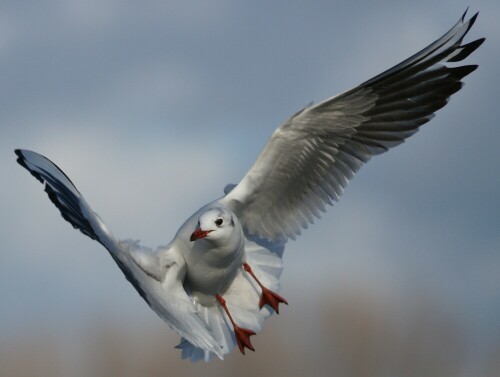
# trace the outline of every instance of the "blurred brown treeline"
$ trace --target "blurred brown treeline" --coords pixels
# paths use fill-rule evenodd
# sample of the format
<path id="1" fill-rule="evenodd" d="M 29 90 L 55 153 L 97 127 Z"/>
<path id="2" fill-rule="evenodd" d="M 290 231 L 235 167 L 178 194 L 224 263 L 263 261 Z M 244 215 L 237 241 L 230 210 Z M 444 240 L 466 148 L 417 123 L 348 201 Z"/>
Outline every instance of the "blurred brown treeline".
<path id="1" fill-rule="evenodd" d="M 2 340 L 0 347 L 0 377 L 59 377 L 88 376 L 101 377 L 118 376 L 123 377 L 148 376 L 236 376 L 240 377 L 275 376 L 402 377 L 500 377 L 500 341 L 488 351 L 488 355 L 478 362 L 472 358 L 474 351 L 460 327 L 438 303 L 422 298 L 412 298 L 405 310 L 395 310 L 382 298 L 353 290 L 314 300 L 316 307 L 310 310 L 303 305 L 301 310 L 284 309 L 280 316 L 270 319 L 262 332 L 252 339 L 257 352 L 248 352 L 245 357 L 234 351 L 225 360 L 194 364 L 180 359 L 178 350 L 172 349 L 179 337 L 159 321 L 149 326 L 130 328 L 123 323 L 118 324 L 111 318 L 94 323 L 90 331 L 75 335 L 74 343 L 61 342 L 49 332 L 38 331 L 33 335 Z"/>

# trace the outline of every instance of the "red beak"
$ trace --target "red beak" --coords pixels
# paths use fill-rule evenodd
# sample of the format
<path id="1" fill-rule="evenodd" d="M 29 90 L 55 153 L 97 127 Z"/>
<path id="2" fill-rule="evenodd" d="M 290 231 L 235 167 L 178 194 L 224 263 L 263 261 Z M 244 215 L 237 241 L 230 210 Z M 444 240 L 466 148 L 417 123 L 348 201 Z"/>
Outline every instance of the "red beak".
<path id="1" fill-rule="evenodd" d="M 205 231 L 200 228 L 198 228 L 191 234 L 190 239 L 190 241 L 194 241 L 198 239 L 206 237 L 212 230 Z"/>

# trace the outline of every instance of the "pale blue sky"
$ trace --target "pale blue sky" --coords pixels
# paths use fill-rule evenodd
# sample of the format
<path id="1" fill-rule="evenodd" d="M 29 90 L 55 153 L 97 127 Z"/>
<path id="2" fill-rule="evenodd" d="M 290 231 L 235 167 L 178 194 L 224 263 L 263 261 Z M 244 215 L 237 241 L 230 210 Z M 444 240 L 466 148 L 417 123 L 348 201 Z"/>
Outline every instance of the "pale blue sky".
<path id="1" fill-rule="evenodd" d="M 236 1 L 131 2 L 94 0 L 83 2 L 61 1 L 3 1 L 0 7 L 0 166 L 3 178 L 1 202 L 0 235 L 3 246 L 0 255 L 0 335 L 40 325 L 69 328 L 103 313 L 142 323 L 156 320 L 101 247 L 70 228 L 43 193 L 42 186 L 15 163 L 14 148 L 29 148 L 46 155 L 60 166 L 119 237 L 140 239 L 148 246 L 168 243 L 180 224 L 195 210 L 220 195 L 226 183 L 239 181 L 276 127 L 300 107 L 347 90 L 411 55 L 441 35 L 457 21 L 468 4 L 454 1 L 362 3 L 325 1 L 248 2 Z M 500 61 L 500 2 L 491 0 L 471 3 L 471 13 L 481 11 L 467 41 L 486 36 L 487 42 L 466 61 L 481 67 L 465 79 L 466 86 L 435 119 L 404 145 L 370 162 L 351 183 L 341 201 L 285 251 L 284 295 L 299 304 L 304 290 L 320 296 L 354 284 L 395 298 L 425 293 L 452 310 L 473 339 L 500 339 L 500 200 L 498 98 L 498 68 Z"/>

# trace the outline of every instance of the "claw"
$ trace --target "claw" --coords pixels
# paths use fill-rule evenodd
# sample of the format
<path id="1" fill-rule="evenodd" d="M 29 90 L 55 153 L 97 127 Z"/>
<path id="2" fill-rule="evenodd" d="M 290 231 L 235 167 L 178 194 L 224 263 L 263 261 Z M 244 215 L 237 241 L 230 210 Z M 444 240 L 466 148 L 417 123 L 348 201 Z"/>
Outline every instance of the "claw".
<path id="1" fill-rule="evenodd" d="M 260 310 L 266 304 L 272 307 L 277 314 L 279 314 L 279 304 L 282 303 L 289 305 L 286 299 L 262 285 L 258 279 L 253 272 L 249 264 L 244 262 L 243 266 L 245 271 L 249 273 L 254 279 L 260 287 L 262 291 L 259 304 Z"/>

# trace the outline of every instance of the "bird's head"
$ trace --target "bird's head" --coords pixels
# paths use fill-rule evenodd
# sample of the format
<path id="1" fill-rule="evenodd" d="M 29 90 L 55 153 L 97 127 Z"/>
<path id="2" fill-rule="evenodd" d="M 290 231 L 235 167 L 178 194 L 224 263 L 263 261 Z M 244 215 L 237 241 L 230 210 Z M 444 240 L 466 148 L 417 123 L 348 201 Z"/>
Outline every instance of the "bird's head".
<path id="1" fill-rule="evenodd" d="M 241 225 L 239 223 L 236 216 L 230 211 L 224 208 L 211 208 L 201 214 L 196 227 L 190 237 L 190 241 L 195 241 L 200 239 L 204 239 L 216 243 L 223 243 L 227 244 L 240 242 L 242 235 Z"/>

